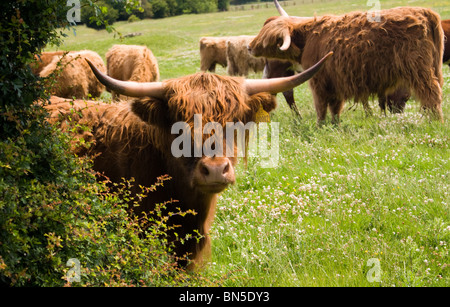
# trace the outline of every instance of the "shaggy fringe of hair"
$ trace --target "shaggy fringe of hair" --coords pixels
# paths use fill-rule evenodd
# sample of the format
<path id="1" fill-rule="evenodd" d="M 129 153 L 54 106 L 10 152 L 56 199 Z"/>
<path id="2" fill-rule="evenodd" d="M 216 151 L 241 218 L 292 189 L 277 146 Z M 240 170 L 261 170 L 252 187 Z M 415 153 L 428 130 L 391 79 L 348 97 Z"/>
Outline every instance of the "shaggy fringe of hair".
<path id="1" fill-rule="evenodd" d="M 227 122 L 237 122 L 241 121 L 245 124 L 254 120 L 254 116 L 261 104 L 268 113 L 276 108 L 276 98 L 268 93 L 260 93 L 249 97 L 246 93 L 243 84 L 243 78 L 231 78 L 208 73 L 199 73 L 194 75 L 165 81 L 165 86 L 170 89 L 167 94 L 169 98 L 167 102 L 161 101 L 151 98 L 137 99 L 131 103 L 123 101 L 112 104 L 108 104 L 100 102 L 79 100 L 69 101 L 55 97 L 51 100 L 54 102 L 46 107 L 51 115 L 51 122 L 60 121 L 62 126 L 70 118 L 81 125 L 91 128 L 92 132 L 77 131 L 86 141 L 93 140 L 102 145 L 126 154 L 132 151 L 141 151 L 151 144 L 156 147 L 162 152 L 167 152 L 170 148 L 172 139 L 163 135 L 170 135 L 170 128 L 173 123 L 180 121 L 187 122 L 193 131 L 194 125 L 194 114 L 201 114 L 203 127 L 207 122 L 217 122 L 224 128 Z M 164 114 L 169 117 L 165 119 L 159 118 Z M 203 141 L 210 136 L 203 135 Z"/>

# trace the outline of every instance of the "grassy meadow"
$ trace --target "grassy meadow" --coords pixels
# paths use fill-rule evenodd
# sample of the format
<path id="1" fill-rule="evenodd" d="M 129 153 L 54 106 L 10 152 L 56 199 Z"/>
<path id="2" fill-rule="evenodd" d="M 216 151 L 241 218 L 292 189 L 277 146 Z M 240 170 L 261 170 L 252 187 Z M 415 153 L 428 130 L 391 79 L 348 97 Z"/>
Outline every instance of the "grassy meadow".
<path id="1" fill-rule="evenodd" d="M 213 241 L 211 264 L 200 273 L 205 278 L 223 286 L 450 286 L 450 214 L 450 69 L 446 65 L 443 70 L 445 78 L 443 107 L 445 123 L 431 122 L 418 112 L 419 102 L 409 100 L 404 114 L 383 116 L 379 113 L 376 100 L 372 102 L 373 116 L 366 116 L 362 107 L 347 101 L 340 126 L 326 125 L 318 129 L 310 90 L 306 83 L 295 90 L 296 101 L 303 118 L 298 120 L 290 111 L 282 95 L 278 95 L 278 108 L 271 115 L 271 121 L 280 123 L 279 164 L 273 168 L 262 168 L 256 158 L 250 159 L 246 170 L 241 163 L 237 170 L 237 183 L 220 195 L 215 221 L 211 231 Z M 271 4 L 269 8 L 198 15 L 187 15 L 157 20 L 145 20 L 131 23 L 119 22 L 114 25 L 122 35 L 140 31 L 142 35 L 120 40 L 112 34 L 77 26 L 75 35 L 70 31 L 60 49 L 69 50 L 92 49 L 104 58 L 106 51 L 115 43 L 147 45 L 153 52 L 158 60 L 162 80 L 198 72 L 200 65 L 198 41 L 201 36 L 256 35 L 266 18 L 278 14 Z M 355 10 L 369 10 L 366 0 L 324 1 L 320 3 L 287 6 L 286 10 L 293 15 L 309 16 L 327 14 L 338 14 Z M 381 1 L 381 9 L 403 5 L 431 7 L 441 14 L 443 19 L 450 19 L 450 1 L 393 1 Z M 221 68 L 216 71 L 225 75 L 225 69 Z"/>

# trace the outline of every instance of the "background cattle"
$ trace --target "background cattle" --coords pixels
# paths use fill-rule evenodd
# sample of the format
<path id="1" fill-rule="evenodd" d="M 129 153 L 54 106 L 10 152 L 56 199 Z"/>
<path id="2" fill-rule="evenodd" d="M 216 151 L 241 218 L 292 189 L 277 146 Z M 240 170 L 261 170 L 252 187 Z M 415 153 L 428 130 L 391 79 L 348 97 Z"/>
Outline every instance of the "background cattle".
<path id="1" fill-rule="evenodd" d="M 55 74 L 55 79 L 51 86 L 53 95 L 66 98 L 78 98 L 99 97 L 105 88 L 97 79 L 91 70 L 85 59 L 88 59 L 97 65 L 101 71 L 106 72 L 106 68 L 101 57 L 95 52 L 88 50 L 84 50 L 80 51 L 73 51 L 61 56 L 54 56 L 52 60 L 48 65 L 44 67 L 40 73 L 40 77 L 48 77 L 52 74 Z"/>
<path id="2" fill-rule="evenodd" d="M 81 124 L 90 127 L 91 134 L 82 135 L 93 141 L 88 153 L 94 156 L 94 169 L 105 174 L 113 182 L 119 182 L 124 178 L 135 178 L 135 184 L 132 193 L 141 193 L 141 186 L 149 186 L 157 182 L 157 177 L 167 174 L 173 178 L 143 200 L 139 207 L 134 208 L 137 214 L 152 211 L 155 204 L 175 199 L 180 201 L 175 205 L 183 211 L 194 210 L 197 214 L 175 215 L 169 218 L 169 226 L 182 225 L 168 233 L 170 242 L 178 238 L 186 239 L 184 243 L 175 242 L 175 254 L 179 257 L 189 256 L 193 263 L 188 267 L 192 269 L 202 262 L 203 257 L 209 253 L 209 229 L 214 218 L 217 194 L 235 181 L 234 165 L 238 162 L 236 156 L 226 157 L 226 147 L 231 145 L 223 139 L 223 150 L 218 154 L 196 157 L 192 154 L 195 146 L 194 116 L 196 114 L 202 114 L 202 126 L 213 121 L 225 127 L 227 122 L 241 122 L 245 124 L 254 120 L 256 112 L 262 106 L 268 113 L 276 107 L 275 94 L 301 84 L 310 78 L 320 69 L 327 57 L 304 73 L 292 77 L 267 80 L 250 80 L 207 73 L 199 73 L 162 82 L 140 83 L 115 80 L 102 73 L 91 64 L 96 76 L 108 87 L 124 95 L 142 97 L 129 103 L 124 101 L 114 104 L 109 104 L 91 101 L 63 101 L 59 98 L 54 98 L 54 102 L 46 106 L 51 114 L 51 120 L 55 121 L 60 117 L 72 116 L 71 108 L 75 108 L 81 116 L 77 119 Z M 186 124 L 192 144 L 189 156 L 175 157 L 172 153 L 172 145 L 177 135 L 171 133 L 173 124 L 180 121 Z M 199 240 L 195 238 L 187 239 L 186 235 L 193 235 L 197 231 L 202 236 Z M 200 146 L 211 136 L 203 133 Z M 236 154 L 236 142 L 231 152 Z M 186 265 L 186 260 L 181 260 L 179 265 Z M 167 208 L 168 212 L 176 211 L 175 208 Z"/>
<path id="3" fill-rule="evenodd" d="M 313 93 L 318 122 L 324 122 L 328 108 L 331 112 L 332 122 L 337 123 L 346 100 L 353 99 L 366 105 L 371 95 L 383 96 L 401 87 L 410 88 L 421 103 L 422 109 L 429 111 L 432 117 L 442 121 L 442 89 L 443 81 L 442 70 L 443 44 L 444 40 L 440 17 L 430 9 L 422 8 L 404 7 L 380 11 L 380 22 L 374 22 L 368 19 L 367 13 L 354 12 L 339 16 L 328 16 L 305 18 L 283 16 L 270 18 L 249 46 L 253 55 L 297 61 L 305 68 L 309 67 L 322 55 L 330 50 L 335 51 L 335 57 L 325 65 L 323 70 L 309 81 Z"/>
<path id="4" fill-rule="evenodd" d="M 115 45 L 110 48 L 106 54 L 107 68 L 107 74 L 116 79 L 125 81 L 148 82 L 158 81 L 160 76 L 157 60 L 149 48 L 145 46 L 129 45 Z M 112 92 L 113 101 L 119 98 L 116 93 Z"/>
<path id="5" fill-rule="evenodd" d="M 227 64 L 226 48 L 227 48 L 226 43 L 229 37 L 202 37 L 199 42 L 200 48 L 201 71 L 206 71 L 215 72 L 216 63 L 226 68 Z"/>
<path id="6" fill-rule="evenodd" d="M 57 51 L 53 52 L 43 52 L 39 55 L 35 55 L 35 62 L 33 62 L 30 66 L 32 70 L 33 74 L 39 76 L 40 72 L 51 62 L 55 56 L 62 56 L 64 53 L 64 51 Z"/>
<path id="7" fill-rule="evenodd" d="M 227 73 L 231 76 L 248 76 L 249 70 L 253 70 L 255 73 L 264 71 L 265 61 L 263 58 L 257 58 L 251 55 L 248 51 L 247 47 L 250 42 L 255 36 L 251 36 L 243 35 L 244 36 L 239 36 L 228 39 L 226 43 L 227 69 Z"/>

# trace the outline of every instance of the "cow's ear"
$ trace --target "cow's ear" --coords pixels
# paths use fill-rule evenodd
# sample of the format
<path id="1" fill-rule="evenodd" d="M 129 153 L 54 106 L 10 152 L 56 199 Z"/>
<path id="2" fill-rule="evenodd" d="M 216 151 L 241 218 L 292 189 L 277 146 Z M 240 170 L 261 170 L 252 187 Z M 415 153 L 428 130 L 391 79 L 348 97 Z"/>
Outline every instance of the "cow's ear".
<path id="1" fill-rule="evenodd" d="M 300 30 L 302 29 L 296 29 L 298 30 L 294 30 L 291 32 L 292 42 L 295 46 L 297 49 L 302 50 L 304 49 L 306 42 L 306 38 L 305 33 L 307 33 L 305 29 L 305 31 Z"/>
<path id="2" fill-rule="evenodd" d="M 266 112 L 270 112 L 274 110 L 277 106 L 276 96 L 266 92 L 262 92 L 262 93 L 255 94 L 249 97 L 249 104 L 251 109 L 253 113 L 256 113 L 259 108 L 260 104 Z"/>
<path id="3" fill-rule="evenodd" d="M 145 122 L 162 127 L 169 127 L 170 125 L 169 120 L 167 116 L 168 112 L 167 104 L 160 100 L 153 98 L 141 98 L 133 100 L 130 104 L 130 108 L 132 112 Z"/>

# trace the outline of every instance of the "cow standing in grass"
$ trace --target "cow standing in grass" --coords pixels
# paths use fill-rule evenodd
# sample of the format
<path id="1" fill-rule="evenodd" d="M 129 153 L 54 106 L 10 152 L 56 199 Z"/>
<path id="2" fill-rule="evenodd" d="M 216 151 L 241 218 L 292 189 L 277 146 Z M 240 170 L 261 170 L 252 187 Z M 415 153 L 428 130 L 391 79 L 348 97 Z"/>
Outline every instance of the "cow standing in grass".
<path id="1" fill-rule="evenodd" d="M 331 112 L 332 122 L 338 123 L 346 100 L 353 99 L 366 105 L 371 95 L 383 96 L 394 92 L 400 88 L 410 88 L 421 103 L 421 108 L 430 114 L 432 118 L 443 121 L 442 106 L 442 87 L 443 83 L 442 66 L 444 36 L 439 15 L 427 8 L 401 7 L 379 11 L 379 20 L 369 18 L 368 13 L 360 12 L 352 12 L 341 16 L 301 17 L 289 17 L 283 9 L 279 10 L 282 16 L 269 18 L 257 36 L 249 45 L 250 52 L 255 56 L 285 59 L 298 62 L 304 68 L 308 68 L 320 58 L 320 56 L 331 50 L 335 52 L 334 60 L 325 64 L 323 70 L 310 80 L 318 122 L 324 122 L 328 108 Z"/>

